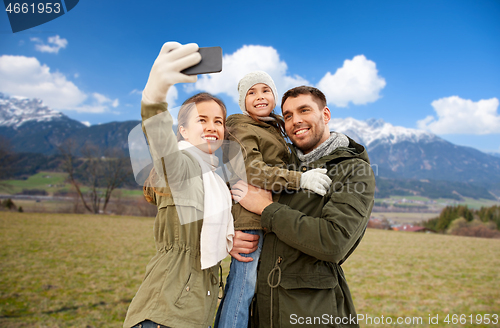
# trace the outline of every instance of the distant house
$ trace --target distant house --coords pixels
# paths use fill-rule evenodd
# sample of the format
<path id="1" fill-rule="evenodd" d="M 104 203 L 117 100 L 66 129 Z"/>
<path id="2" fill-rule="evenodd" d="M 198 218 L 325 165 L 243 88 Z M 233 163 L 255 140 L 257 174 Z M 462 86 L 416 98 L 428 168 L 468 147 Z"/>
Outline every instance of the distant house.
<path id="1" fill-rule="evenodd" d="M 370 228 L 388 230 L 390 230 L 390 224 L 388 220 L 384 218 L 385 219 L 374 218 L 376 217 L 371 217 L 368 222 L 368 223 L 367 227 Z"/>
<path id="2" fill-rule="evenodd" d="M 425 227 L 420 226 L 416 226 L 409 224 L 406 224 L 398 226 L 394 226 L 393 225 L 392 230 L 397 231 L 416 232 L 423 232 L 429 233 L 433 233 L 437 232 L 433 230 Z"/>

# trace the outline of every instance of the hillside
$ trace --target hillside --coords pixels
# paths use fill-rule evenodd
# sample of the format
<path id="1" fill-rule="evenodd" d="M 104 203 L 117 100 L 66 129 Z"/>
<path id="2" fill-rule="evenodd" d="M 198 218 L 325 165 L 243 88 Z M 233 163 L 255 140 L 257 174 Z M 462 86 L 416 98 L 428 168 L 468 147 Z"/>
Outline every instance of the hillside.
<path id="1" fill-rule="evenodd" d="M 329 125 L 330 129 L 343 133 L 366 146 L 378 183 L 378 196 L 383 197 L 394 192 L 401 195 L 421 195 L 431 197 L 444 197 L 459 198 L 465 196 L 476 198 L 494 199 L 500 197 L 500 158 L 469 147 L 455 145 L 431 133 L 425 131 L 395 126 L 383 121 L 374 119 L 363 121 L 348 118 L 344 119 L 332 119 Z M 128 133 L 141 121 L 113 122 L 89 127 L 47 107 L 40 100 L 10 97 L 0 94 L 0 136 L 6 138 L 10 144 L 11 151 L 15 153 L 37 153 L 46 156 L 58 154 L 58 145 L 69 139 L 74 140 L 74 150 L 77 155 L 85 143 L 96 145 L 103 151 L 110 148 L 118 148 L 128 154 Z"/>

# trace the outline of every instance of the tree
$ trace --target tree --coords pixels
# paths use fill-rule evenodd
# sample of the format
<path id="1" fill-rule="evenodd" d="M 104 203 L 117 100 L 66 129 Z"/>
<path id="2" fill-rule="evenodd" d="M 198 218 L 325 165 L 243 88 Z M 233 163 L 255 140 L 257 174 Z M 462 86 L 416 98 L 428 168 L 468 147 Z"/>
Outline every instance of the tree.
<path id="1" fill-rule="evenodd" d="M 497 229 L 499 229 L 500 231 L 500 206 L 494 205 L 496 206 L 488 207 L 482 207 L 478 212 L 478 214 L 480 218 L 483 222 L 487 222 L 491 221 L 495 223 L 497 225 Z"/>
<path id="2" fill-rule="evenodd" d="M 468 223 L 466 219 L 462 217 L 461 217 L 452 221 L 448 229 L 448 234 L 456 234 L 457 231 L 468 226 Z"/>
<path id="3" fill-rule="evenodd" d="M 2 136 L 0 136 L 0 180 L 6 179 L 10 176 L 11 170 L 11 165 L 12 161 L 11 150 L 9 140 Z M 2 181 L 0 181 L 0 189 L 8 190 L 8 185 Z"/>
<path id="4" fill-rule="evenodd" d="M 97 147 L 89 143 L 85 144 L 80 151 L 82 157 L 76 157 L 76 144 L 73 140 L 69 139 L 57 148 L 63 156 L 63 168 L 68 174 L 69 181 L 75 189 L 78 196 L 82 202 L 84 207 L 90 212 L 96 214 L 104 211 L 109 203 L 113 191 L 123 183 L 131 172 L 128 158 L 125 157 L 123 151 L 113 148 L 102 151 Z M 85 193 L 83 186 L 88 190 Z"/>

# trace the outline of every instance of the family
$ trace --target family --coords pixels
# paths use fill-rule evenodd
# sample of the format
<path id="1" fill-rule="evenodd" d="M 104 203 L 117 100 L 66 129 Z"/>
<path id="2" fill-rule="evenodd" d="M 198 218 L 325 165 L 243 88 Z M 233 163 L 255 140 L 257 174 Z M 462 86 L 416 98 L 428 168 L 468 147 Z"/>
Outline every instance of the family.
<path id="1" fill-rule="evenodd" d="M 151 148 L 160 148 L 169 155 L 155 162 L 144 187 L 145 198 L 159 209 L 153 226 L 157 252 L 147 266 L 144 279 L 128 309 L 123 328 L 232 327 L 294 327 L 304 325 L 314 327 L 358 327 L 354 305 L 341 265 L 355 249 L 364 235 L 374 201 L 375 181 L 366 150 L 346 135 L 330 131 L 328 126 L 331 116 L 324 93 L 314 87 L 299 86 L 285 92 L 281 100 L 281 116 L 273 112 L 279 101 L 274 81 L 266 72 L 258 71 L 247 74 L 238 82 L 239 104 L 242 114 L 227 115 L 226 107 L 220 99 L 207 93 L 199 93 L 186 100 L 180 108 L 177 120 L 177 136 L 173 131 L 174 120 L 169 112 L 165 101 L 168 90 L 173 84 L 196 82 L 198 77 L 185 75 L 181 71 L 201 61 L 197 45 L 166 42 L 154 63 L 142 95 L 141 110 L 143 129 Z M 228 140 L 236 142 L 241 148 L 246 176 L 229 188 L 227 182 L 216 172 L 220 160 L 213 154 Z M 230 270 L 221 300 L 214 320 L 221 285 L 220 263 L 230 253 L 231 258 Z"/>

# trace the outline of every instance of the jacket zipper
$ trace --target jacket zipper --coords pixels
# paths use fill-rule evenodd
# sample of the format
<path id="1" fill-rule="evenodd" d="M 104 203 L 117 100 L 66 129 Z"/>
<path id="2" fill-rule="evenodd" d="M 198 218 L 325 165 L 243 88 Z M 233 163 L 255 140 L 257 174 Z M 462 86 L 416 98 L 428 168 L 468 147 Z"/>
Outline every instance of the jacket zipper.
<path id="1" fill-rule="evenodd" d="M 280 265 L 283 259 L 280 255 L 277 259 L 275 265 L 268 275 L 268 284 L 271 289 L 270 294 L 270 328 L 273 328 L 273 290 L 278 287 L 281 281 L 281 270 Z M 274 277 L 276 270 L 278 274 L 278 278 L 276 284 L 273 284 L 274 280 Z M 275 240 L 275 247 L 277 244 L 277 237 Z M 276 251 L 276 246 L 275 249 Z"/>

